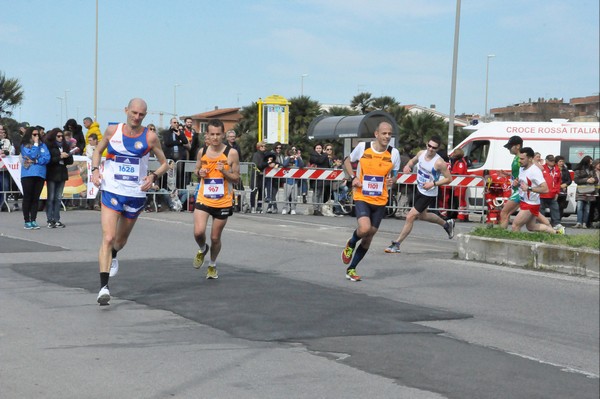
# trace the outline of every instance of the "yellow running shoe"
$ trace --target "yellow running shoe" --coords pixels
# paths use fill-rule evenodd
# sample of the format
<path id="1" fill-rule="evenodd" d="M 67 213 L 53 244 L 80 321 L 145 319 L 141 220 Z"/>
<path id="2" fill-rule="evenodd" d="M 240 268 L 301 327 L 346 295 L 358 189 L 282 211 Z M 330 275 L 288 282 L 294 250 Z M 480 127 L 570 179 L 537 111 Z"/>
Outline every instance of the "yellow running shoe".
<path id="1" fill-rule="evenodd" d="M 205 256 L 207 252 L 208 254 L 209 248 L 208 244 L 205 244 L 205 248 L 204 251 L 198 250 L 198 251 L 194 259 L 193 264 L 194 268 L 199 269 L 201 268 L 204 262 Z"/>
<path id="2" fill-rule="evenodd" d="M 208 266 L 207 270 L 206 279 L 218 279 L 218 275 L 216 266 Z"/>

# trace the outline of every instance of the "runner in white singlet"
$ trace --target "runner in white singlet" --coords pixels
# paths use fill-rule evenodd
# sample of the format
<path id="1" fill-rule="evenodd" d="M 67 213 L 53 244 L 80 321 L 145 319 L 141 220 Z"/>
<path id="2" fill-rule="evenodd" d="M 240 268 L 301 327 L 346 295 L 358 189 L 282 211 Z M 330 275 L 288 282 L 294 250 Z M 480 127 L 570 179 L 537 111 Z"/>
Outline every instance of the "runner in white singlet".
<path id="1" fill-rule="evenodd" d="M 144 100 L 137 98 L 131 100 L 125 110 L 127 123 L 109 126 L 94 152 L 92 159 L 92 182 L 97 186 L 102 188 L 102 207 L 101 211 L 102 241 L 99 251 L 100 291 L 96 301 L 101 305 L 108 305 L 110 298 L 108 282 L 110 276 L 115 276 L 118 270 L 117 252 L 124 247 L 146 200 L 146 192 L 151 186 L 169 168 L 156 133 L 145 128 L 142 123 L 147 113 L 147 105 Z M 147 174 L 149 154 L 151 150 L 162 165 L 154 172 Z M 101 166 L 101 155 L 107 148 L 106 162 Z"/>

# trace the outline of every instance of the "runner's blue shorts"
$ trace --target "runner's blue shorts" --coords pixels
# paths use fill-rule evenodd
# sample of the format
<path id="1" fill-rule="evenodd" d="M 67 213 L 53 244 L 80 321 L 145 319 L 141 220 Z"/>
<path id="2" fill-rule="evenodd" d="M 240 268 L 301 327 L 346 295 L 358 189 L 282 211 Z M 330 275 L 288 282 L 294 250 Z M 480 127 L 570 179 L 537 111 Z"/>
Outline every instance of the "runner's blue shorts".
<path id="1" fill-rule="evenodd" d="M 146 198 L 130 197 L 116 194 L 102 190 L 102 205 L 116 212 L 129 219 L 136 219 L 144 208 Z"/>

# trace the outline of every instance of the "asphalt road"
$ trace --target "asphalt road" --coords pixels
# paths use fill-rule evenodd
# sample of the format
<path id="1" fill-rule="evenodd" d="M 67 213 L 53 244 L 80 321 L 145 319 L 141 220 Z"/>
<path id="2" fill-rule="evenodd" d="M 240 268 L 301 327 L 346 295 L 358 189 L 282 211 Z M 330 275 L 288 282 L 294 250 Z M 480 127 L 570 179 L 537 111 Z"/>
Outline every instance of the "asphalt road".
<path id="1" fill-rule="evenodd" d="M 190 266 L 196 250 L 192 235 L 192 216 L 188 213 L 144 213 L 124 250 L 119 253 L 120 273 L 110 281 L 112 305 L 100 308 L 95 301 L 99 285 L 96 257 L 100 238 L 99 211 L 69 211 L 62 216 L 67 229 L 24 231 L 20 213 L 0 214 L 0 398 L 169 398 L 597 398 L 599 393 L 599 280 L 465 262 L 454 258 L 455 245 L 438 226 L 419 222 L 398 256 L 382 252 L 403 225 L 401 220 L 386 220 L 358 270 L 365 280 L 353 283 L 346 280 L 339 252 L 355 226 L 354 218 L 236 214 L 229 220 L 219 261 L 219 280 L 204 280 L 204 272 Z M 474 228 L 474 223 L 456 225 L 459 233 Z"/>

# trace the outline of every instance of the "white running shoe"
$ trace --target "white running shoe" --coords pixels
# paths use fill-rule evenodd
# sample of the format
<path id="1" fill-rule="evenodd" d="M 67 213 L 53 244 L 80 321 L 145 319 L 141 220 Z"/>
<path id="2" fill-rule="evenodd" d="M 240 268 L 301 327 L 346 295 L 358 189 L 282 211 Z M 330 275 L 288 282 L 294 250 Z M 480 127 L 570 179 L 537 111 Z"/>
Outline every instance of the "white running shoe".
<path id="1" fill-rule="evenodd" d="M 291 210 L 290 213 L 290 215 L 296 215 L 296 211 L 295 210 Z"/>
<path id="2" fill-rule="evenodd" d="M 454 235 L 454 229 L 455 223 L 453 219 L 449 219 L 447 222 L 447 227 L 444 227 L 444 230 L 447 232 L 449 240 L 450 239 L 452 239 Z"/>
<path id="3" fill-rule="evenodd" d="M 109 290 L 107 286 L 105 286 L 100 289 L 97 299 L 97 302 L 102 306 L 109 305 L 110 298 L 110 294 Z"/>
<path id="4" fill-rule="evenodd" d="M 110 270 L 109 273 L 109 277 L 113 277 L 117 275 L 119 268 L 119 263 L 117 258 L 113 258 L 111 262 Z"/>
<path id="5" fill-rule="evenodd" d="M 287 213 L 287 209 L 283 209 L 281 213 L 282 215 L 286 215 Z"/>

